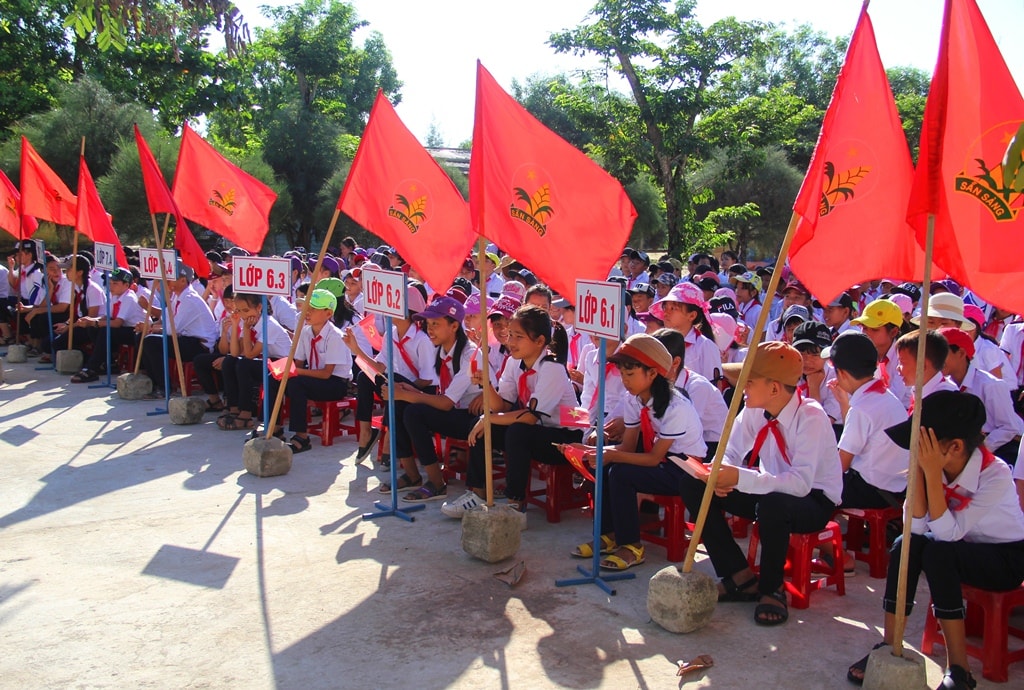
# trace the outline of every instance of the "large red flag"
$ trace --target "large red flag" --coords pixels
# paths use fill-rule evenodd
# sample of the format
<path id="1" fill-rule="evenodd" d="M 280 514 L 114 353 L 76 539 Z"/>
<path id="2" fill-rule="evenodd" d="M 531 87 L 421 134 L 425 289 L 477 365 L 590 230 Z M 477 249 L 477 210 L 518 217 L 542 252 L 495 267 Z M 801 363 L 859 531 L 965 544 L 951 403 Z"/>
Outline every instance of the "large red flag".
<path id="1" fill-rule="evenodd" d="M 178 162 L 172 187 L 174 200 L 185 217 L 214 231 L 248 251 L 258 254 L 269 229 L 269 213 L 277 197 L 275 192 L 258 180 L 231 163 L 192 130 L 186 122 L 184 126 Z"/>
<path id="2" fill-rule="evenodd" d="M 960 282 L 970 287 L 980 298 L 1016 313 L 1024 313 L 1024 242 L 1023 194 L 1013 190 L 1005 178 L 1002 161 L 1008 143 L 1024 120 L 1024 101 L 974 0 L 946 0 L 938 60 L 927 100 L 920 142 L 920 153 L 907 215 L 923 246 L 929 214 L 935 217 L 934 261 Z"/>
<path id="3" fill-rule="evenodd" d="M 38 223 L 33 217 L 24 215 L 22 209 L 21 196 L 17 189 L 4 172 L 0 169 L 0 229 L 4 229 L 19 240 L 30 238 L 38 227 Z"/>
<path id="4" fill-rule="evenodd" d="M 77 231 L 87 236 L 95 242 L 114 244 L 118 267 L 127 268 L 129 264 L 118 236 L 112 224 L 111 219 L 103 207 L 92 177 L 85 160 L 81 155 L 78 184 L 78 194 L 76 226 Z"/>
<path id="5" fill-rule="evenodd" d="M 475 238 L 471 224 L 468 206 L 453 182 L 404 125 L 383 93 L 379 91 L 337 207 L 361 225 L 389 243 L 437 290 L 443 293 L 455 278 Z"/>
<path id="6" fill-rule="evenodd" d="M 476 230 L 530 268 L 538 277 L 571 302 L 575 302 L 576 278 L 603 280 L 619 258 L 636 218 L 636 211 L 620 183 L 577 149 L 548 129 L 503 90 L 478 61 L 476 109 L 470 172 L 470 209 Z"/>
<path id="7" fill-rule="evenodd" d="M 209 263 L 174 200 L 161 171 L 149 147 L 136 124 L 134 130 L 140 161 L 144 185 L 151 214 L 165 213 L 174 215 L 176 224 L 174 245 L 184 263 L 194 269 L 198 277 L 207 278 L 209 275 Z"/>
<path id="8" fill-rule="evenodd" d="M 924 252 L 916 242 L 913 229 L 906 223 L 906 208 L 913 176 L 913 164 L 887 77 L 878 53 L 872 23 L 865 7 L 861 12 L 827 110 L 812 160 L 793 209 L 800 216 L 789 259 L 794 273 L 816 296 L 828 301 L 855 283 L 883 277 L 909 281 L 922 281 Z M 935 280 L 943 275 L 934 271 Z"/>
<path id="9" fill-rule="evenodd" d="M 22 136 L 21 163 L 21 189 L 23 213 L 41 219 L 51 221 L 59 225 L 74 226 L 76 222 L 76 198 L 65 184 L 38 154 L 28 141 L 26 137 Z"/>

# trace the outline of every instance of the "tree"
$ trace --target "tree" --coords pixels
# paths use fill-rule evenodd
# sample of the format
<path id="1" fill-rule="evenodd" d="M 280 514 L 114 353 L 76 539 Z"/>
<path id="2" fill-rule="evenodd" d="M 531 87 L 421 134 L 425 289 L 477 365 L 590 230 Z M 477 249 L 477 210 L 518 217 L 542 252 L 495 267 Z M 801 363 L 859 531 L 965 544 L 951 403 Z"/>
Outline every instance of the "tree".
<path id="1" fill-rule="evenodd" d="M 631 108 L 616 113 L 621 137 L 608 148 L 632 149 L 657 180 L 665 198 L 669 255 L 680 257 L 687 242 L 697 242 L 707 227 L 698 222 L 686 175 L 693 160 L 698 159 L 704 150 L 695 130 L 698 119 L 716 105 L 711 92 L 734 61 L 753 52 L 760 44 L 766 26 L 757 22 L 741 22 L 729 17 L 704 28 L 693 16 L 696 0 L 678 0 L 672 9 L 658 0 L 599 0 L 591 11 L 588 24 L 550 36 L 550 44 L 559 52 L 596 55 L 613 62 L 627 81 L 632 99 Z"/>
<path id="2" fill-rule="evenodd" d="M 930 85 L 930 76 L 927 72 L 913 67 L 899 66 L 885 70 L 887 75 L 904 131 L 907 137 L 913 160 L 916 162 L 918 154 L 921 129 L 923 122 L 924 110 Z"/>
<path id="3" fill-rule="evenodd" d="M 436 121 L 432 119 L 425 140 L 425 146 L 428 148 L 443 148 L 445 144 L 444 138 Z"/>

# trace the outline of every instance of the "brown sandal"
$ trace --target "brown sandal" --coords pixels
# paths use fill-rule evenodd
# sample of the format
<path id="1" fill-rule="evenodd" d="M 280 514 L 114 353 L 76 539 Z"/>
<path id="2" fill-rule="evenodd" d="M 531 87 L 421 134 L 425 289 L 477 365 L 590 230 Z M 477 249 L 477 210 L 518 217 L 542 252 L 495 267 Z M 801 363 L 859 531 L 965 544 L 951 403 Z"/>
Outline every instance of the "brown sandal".
<path id="1" fill-rule="evenodd" d="M 255 429 L 256 420 L 252 417 L 245 418 L 233 415 L 221 416 L 217 421 L 217 425 L 219 429 L 229 431 L 248 430 Z"/>

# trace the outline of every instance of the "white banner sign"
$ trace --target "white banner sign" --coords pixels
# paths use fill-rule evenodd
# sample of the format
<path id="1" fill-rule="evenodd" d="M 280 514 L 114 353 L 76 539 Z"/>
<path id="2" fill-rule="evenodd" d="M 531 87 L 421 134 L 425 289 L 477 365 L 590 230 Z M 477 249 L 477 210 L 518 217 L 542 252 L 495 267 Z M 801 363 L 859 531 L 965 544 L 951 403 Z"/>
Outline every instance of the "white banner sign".
<path id="1" fill-rule="evenodd" d="M 576 283 L 576 314 L 575 327 L 577 331 L 609 339 L 620 340 L 623 326 L 623 291 L 620 283 L 612 282 L 591 281 L 579 279 Z"/>
<path id="2" fill-rule="evenodd" d="M 364 301 L 364 309 L 370 312 L 398 318 L 407 318 L 406 280 L 404 274 L 400 272 L 384 271 L 383 269 L 367 268 L 362 270 L 362 277 Z"/>
<path id="3" fill-rule="evenodd" d="M 94 246 L 95 268 L 100 270 L 111 271 L 116 267 L 116 254 L 115 245 L 111 243 L 96 242 Z"/>
<path id="4" fill-rule="evenodd" d="M 272 296 L 277 295 L 289 296 L 291 292 L 291 268 L 290 259 L 286 258 L 247 257 L 240 256 L 233 258 L 233 290 L 237 293 L 243 293 Z"/>
<path id="5" fill-rule="evenodd" d="M 160 279 L 160 252 L 154 248 L 139 248 L 140 274 L 141 277 L 149 279 Z M 170 280 L 176 279 L 176 271 L 177 259 L 175 250 L 171 249 L 162 249 L 165 276 Z"/>

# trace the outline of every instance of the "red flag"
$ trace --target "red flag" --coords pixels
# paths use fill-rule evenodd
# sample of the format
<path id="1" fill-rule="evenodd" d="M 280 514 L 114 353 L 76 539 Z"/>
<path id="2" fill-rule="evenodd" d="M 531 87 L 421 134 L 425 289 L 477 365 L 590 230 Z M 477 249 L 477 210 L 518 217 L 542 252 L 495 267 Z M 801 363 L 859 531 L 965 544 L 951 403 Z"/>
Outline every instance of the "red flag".
<path id="1" fill-rule="evenodd" d="M 937 64 L 931 83 L 922 126 L 919 157 L 907 216 L 923 246 L 929 214 L 935 217 L 934 260 L 956 280 L 971 288 L 980 298 L 1016 313 L 1024 313 L 1024 293 L 1019 289 L 1024 276 L 1024 247 L 1020 239 L 1024 232 L 1024 194 L 1013 190 L 1003 174 L 1013 166 L 1001 164 L 1007 145 L 1024 120 L 1024 101 L 974 0 L 947 0 Z"/>
<path id="2" fill-rule="evenodd" d="M 176 224 L 174 245 L 184 263 L 192 268 L 200 278 L 209 278 L 209 262 L 177 206 L 153 155 L 137 125 L 134 128 L 145 189 L 151 214 L 166 213 L 174 215 Z"/>
<path id="3" fill-rule="evenodd" d="M 23 213 L 41 219 L 51 221 L 59 225 L 72 226 L 76 225 L 76 198 L 64 183 L 39 155 L 24 136 L 22 136 L 21 165 L 21 187 Z"/>
<path id="4" fill-rule="evenodd" d="M 603 280 L 619 258 L 637 214 L 622 185 L 588 157 L 545 127 L 504 91 L 478 61 L 476 110 L 470 171 L 470 209 L 476 230 L 530 268 L 538 277 L 572 303 L 575 299 L 577 278 Z"/>
<path id="5" fill-rule="evenodd" d="M 468 206 L 453 182 L 404 125 L 383 93 L 379 91 L 337 207 L 361 225 L 386 241 L 437 290 L 443 293 L 455 278 L 475 239 L 470 220 Z"/>
<path id="6" fill-rule="evenodd" d="M 34 217 L 24 215 L 22 209 L 21 196 L 17 189 L 4 172 L 0 169 L 0 227 L 20 240 L 29 238 L 39 226 Z"/>
<path id="7" fill-rule="evenodd" d="M 872 23 L 864 7 L 852 37 L 823 122 L 816 148 L 793 210 L 800 216 L 789 259 L 794 273 L 816 296 L 828 301 L 857 282 L 885 277 L 909 281 L 922 281 L 924 252 L 917 243 L 912 229 L 905 220 L 913 173 L 912 161 L 891 90 L 877 48 Z M 934 280 L 944 276 L 935 271 Z"/>
<path id="8" fill-rule="evenodd" d="M 111 219 L 103 207 L 90 172 L 86 164 L 85 158 L 81 155 L 78 184 L 78 191 L 77 216 L 75 225 L 77 230 L 91 239 L 95 242 L 113 244 L 115 248 L 117 266 L 127 268 L 129 264 L 118 236 L 112 224 Z"/>
<path id="9" fill-rule="evenodd" d="M 359 328 L 364 332 L 372 348 L 378 352 L 383 349 L 383 338 L 381 333 L 376 328 L 374 314 L 366 314 L 358 323 Z"/>
<path id="10" fill-rule="evenodd" d="M 174 200 L 185 217 L 214 231 L 252 253 L 259 253 L 269 228 L 269 214 L 277 195 L 269 187 L 228 161 L 209 144 L 191 130 L 186 122 L 184 126 L 178 162 L 172 187 Z"/>

